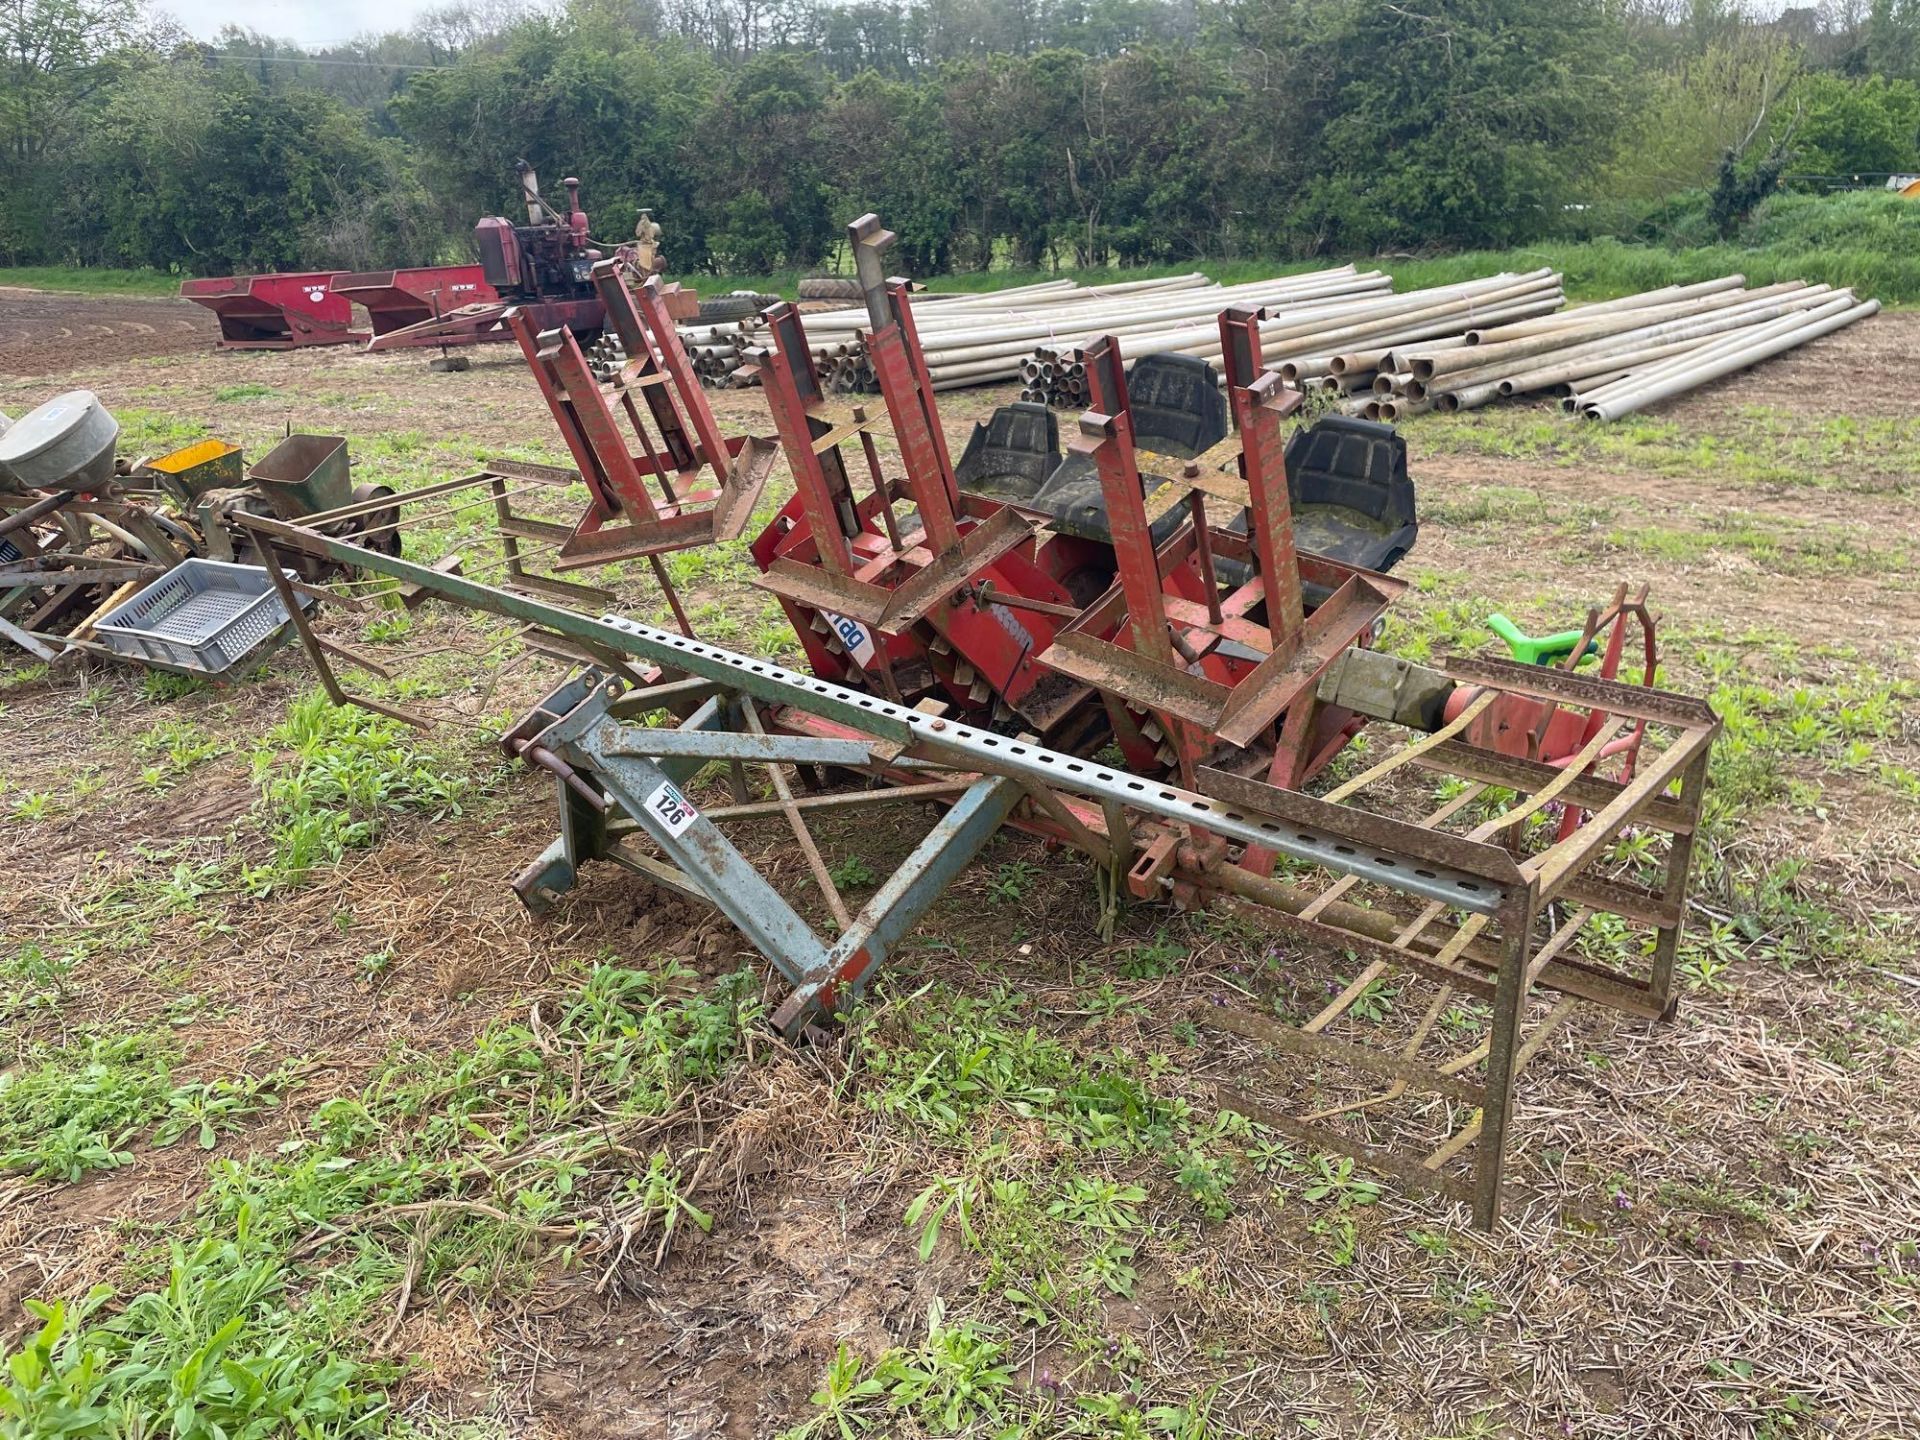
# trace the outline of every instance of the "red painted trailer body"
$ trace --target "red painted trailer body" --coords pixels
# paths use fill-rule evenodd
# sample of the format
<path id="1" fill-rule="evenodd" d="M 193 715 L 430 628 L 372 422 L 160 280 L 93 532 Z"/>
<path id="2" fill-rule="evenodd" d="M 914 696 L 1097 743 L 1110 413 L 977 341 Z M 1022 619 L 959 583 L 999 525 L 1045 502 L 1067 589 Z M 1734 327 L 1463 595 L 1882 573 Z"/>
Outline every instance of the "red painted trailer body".
<path id="1" fill-rule="evenodd" d="M 330 288 L 332 294 L 361 305 L 367 311 L 375 340 L 402 330 L 441 319 L 472 305 L 496 303 L 500 298 L 496 287 L 485 279 L 482 266 L 477 264 L 436 266 L 334 275 Z M 443 343 L 470 343 L 483 337 L 478 334 L 455 334 Z"/>
<path id="2" fill-rule="evenodd" d="M 511 310 L 524 310 L 539 331 L 564 328 L 589 342 L 600 333 L 605 319 L 603 304 L 596 296 L 578 299 L 498 299 L 462 307 L 397 330 L 376 334 L 366 347 L 372 352 L 401 348 L 501 342 L 515 338 L 505 319 Z"/>
<path id="3" fill-rule="evenodd" d="M 351 329 L 351 301 L 330 291 L 338 271 L 205 278 L 181 283 L 180 295 L 217 313 L 221 334 L 217 349 L 289 349 L 315 345 L 363 342 L 368 334 Z"/>

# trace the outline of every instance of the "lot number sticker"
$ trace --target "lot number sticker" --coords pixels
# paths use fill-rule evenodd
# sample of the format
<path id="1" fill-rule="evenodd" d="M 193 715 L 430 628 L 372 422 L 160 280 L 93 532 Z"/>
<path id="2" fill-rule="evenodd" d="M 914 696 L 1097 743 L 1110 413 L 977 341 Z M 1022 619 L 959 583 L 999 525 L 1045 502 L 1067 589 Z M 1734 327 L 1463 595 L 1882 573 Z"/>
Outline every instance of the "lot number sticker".
<path id="1" fill-rule="evenodd" d="M 677 837 L 690 827 L 699 817 L 698 811 L 671 782 L 662 782 L 651 794 L 645 803 L 646 810 L 662 824 L 670 836 Z"/>
<path id="2" fill-rule="evenodd" d="M 877 650 L 872 633 L 857 621 L 830 611 L 822 611 L 823 618 L 828 621 L 837 637 L 855 661 L 863 668 L 872 666 Z"/>

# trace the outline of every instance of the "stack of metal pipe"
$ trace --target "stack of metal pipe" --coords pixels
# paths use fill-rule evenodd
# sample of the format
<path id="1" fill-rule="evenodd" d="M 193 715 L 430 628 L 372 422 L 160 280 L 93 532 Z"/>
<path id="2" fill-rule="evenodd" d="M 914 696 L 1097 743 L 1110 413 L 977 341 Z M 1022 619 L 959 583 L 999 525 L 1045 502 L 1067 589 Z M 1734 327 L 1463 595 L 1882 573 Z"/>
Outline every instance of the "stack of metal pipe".
<path id="1" fill-rule="evenodd" d="M 1078 348 L 1101 334 L 1181 336 L 1190 344 L 1196 335 L 1211 334 L 1218 353 L 1218 312 L 1245 303 L 1278 311 L 1301 307 L 1334 308 L 1361 299 L 1392 295 L 1389 276 L 1344 266 L 1228 286 L 1216 285 L 1201 273 L 1086 287 L 1067 279 L 983 294 L 917 295 L 913 317 L 935 389 L 942 390 L 1020 380 L 1032 394 L 1031 364 L 1050 347 Z M 871 321 L 864 307 L 809 314 L 805 322 L 824 385 L 830 389 L 869 389 L 873 384 L 863 345 Z M 763 328 L 764 320 L 742 321 L 743 332 Z"/>
<path id="2" fill-rule="evenodd" d="M 679 327 L 680 338 L 700 383 L 707 388 L 723 388 L 747 382 L 741 372 L 744 361 L 742 338 L 737 323 L 706 323 Z M 605 380 L 623 365 L 627 357 L 619 337 L 610 331 L 604 333 L 588 347 L 587 358 L 596 375 Z"/>
<path id="3" fill-rule="evenodd" d="M 1391 345 L 1435 338 L 1448 341 L 1472 325 L 1514 322 L 1550 315 L 1565 302 L 1559 274 L 1544 268 L 1522 274 L 1504 273 L 1467 282 L 1401 293 L 1385 288 L 1353 294 L 1283 296 L 1266 304 L 1260 327 L 1266 363 L 1293 384 L 1347 394 L 1368 391 L 1374 377 L 1371 367 L 1336 375 L 1333 363 L 1343 346 L 1367 347 L 1355 352 L 1374 360 Z M 1084 348 L 1079 344 L 1037 347 L 1021 376 L 1031 396 L 1069 407 L 1085 404 Z M 1211 318 L 1205 323 L 1184 322 L 1177 326 L 1155 325 L 1116 331 L 1127 354 L 1180 353 L 1212 359 L 1222 352 L 1217 322 Z"/>
<path id="4" fill-rule="evenodd" d="M 743 345 L 739 323 L 704 323 L 681 327 L 680 334 L 696 374 L 707 388 L 723 388 L 732 383 L 732 378 L 743 364 Z"/>
<path id="5" fill-rule="evenodd" d="M 1019 381 L 1022 398 L 1075 409 L 1088 404 L 1083 347 L 1101 335 L 1117 335 L 1129 356 L 1158 352 L 1217 358 L 1221 350 L 1217 316 L 1230 305 L 1258 306 L 1266 363 L 1291 384 L 1330 392 L 1346 412 L 1391 421 L 1432 409 L 1465 410 L 1508 395 L 1553 391 L 1567 410 L 1601 420 L 1615 419 L 1873 314 L 1879 305 L 1830 286 L 1791 281 L 1748 290 L 1740 274 L 1565 310 L 1561 276 L 1549 267 L 1396 294 L 1387 275 L 1343 266 L 1225 287 L 1198 273 L 1089 287 L 1065 278 L 1000 291 L 923 293 L 916 297 L 915 324 L 936 390 Z M 871 322 L 864 305 L 809 313 L 806 323 L 823 388 L 843 394 L 875 389 L 864 341 Z M 766 340 L 763 316 L 682 326 L 681 338 L 704 385 L 735 388 L 758 383 L 751 353 Z M 592 358 L 605 371 L 621 363 L 617 338 L 603 337 Z"/>
<path id="6" fill-rule="evenodd" d="M 1753 364 L 1875 313 L 1878 301 L 1859 301 L 1851 290 L 1793 280 L 1750 289 L 1738 274 L 1700 283 L 1672 286 L 1528 320 L 1476 325 L 1453 337 L 1395 346 L 1383 354 L 1351 353 L 1333 357 L 1330 375 L 1371 375 L 1372 395 L 1354 395 L 1346 406 L 1374 418 L 1397 419 L 1429 409 L 1452 411 L 1477 407 L 1504 396 L 1557 392 L 1565 410 L 1599 421 L 1614 420 Z"/>

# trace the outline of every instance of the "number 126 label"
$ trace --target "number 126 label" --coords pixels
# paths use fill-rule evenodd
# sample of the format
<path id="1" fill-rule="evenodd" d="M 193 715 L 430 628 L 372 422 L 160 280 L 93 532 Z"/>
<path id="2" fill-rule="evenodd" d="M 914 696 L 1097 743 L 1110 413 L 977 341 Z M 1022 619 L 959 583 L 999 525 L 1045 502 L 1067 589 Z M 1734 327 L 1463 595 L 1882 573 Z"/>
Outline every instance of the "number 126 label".
<path id="1" fill-rule="evenodd" d="M 666 830 L 670 836 L 677 837 L 690 827 L 699 817 L 699 813 L 672 783 L 664 781 L 646 799 L 645 808 Z"/>

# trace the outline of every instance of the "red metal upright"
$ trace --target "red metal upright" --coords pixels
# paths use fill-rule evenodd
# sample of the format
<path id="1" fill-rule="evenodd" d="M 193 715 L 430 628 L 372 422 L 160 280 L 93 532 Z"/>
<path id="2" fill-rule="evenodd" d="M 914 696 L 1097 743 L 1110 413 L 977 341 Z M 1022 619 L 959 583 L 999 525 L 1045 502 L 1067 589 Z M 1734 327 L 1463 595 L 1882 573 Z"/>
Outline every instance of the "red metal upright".
<path id="1" fill-rule="evenodd" d="M 788 459 L 817 562 L 834 576 L 849 577 L 855 567 L 849 538 L 861 532 L 851 484 L 837 443 L 820 447 L 817 442 L 834 432 L 834 423 L 820 413 L 826 400 L 798 310 L 783 302 L 767 315 L 773 346 L 757 371 L 780 435 L 806 438 L 807 443 L 787 445 Z M 876 492 L 884 498 L 885 481 L 876 470 L 873 476 Z"/>
<path id="2" fill-rule="evenodd" d="M 1242 445 L 1242 477 L 1247 483 L 1252 534 L 1264 580 L 1267 620 L 1275 650 L 1294 642 L 1303 621 L 1303 598 L 1284 455 L 1285 441 L 1281 421 L 1300 406 L 1300 393 L 1282 390 L 1278 376 L 1263 371 L 1259 323 L 1264 311 L 1256 306 L 1235 306 L 1222 313 L 1219 320 L 1230 412 Z"/>
<path id="3" fill-rule="evenodd" d="M 931 382 L 914 328 L 908 285 L 885 278 L 881 257 L 894 238 L 869 214 L 849 228 L 873 330 L 866 340 L 885 414 L 826 403 L 800 317 L 789 305 L 770 311 L 771 345 L 757 353 L 757 368 L 795 479 L 796 494 L 753 545 L 760 585 L 780 598 L 818 674 L 856 680 L 898 699 L 935 695 L 993 721 L 1019 717 L 1045 733 L 1082 709 L 1087 693 L 1037 664 L 1061 624 L 1077 612 L 1066 589 L 1034 561 L 1034 526 L 1014 509 L 990 502 L 961 501 Z M 873 432 L 890 428 L 901 458 L 901 474 L 884 474 Z M 865 476 L 857 493 L 846 447 L 859 444 Z"/>
<path id="4" fill-rule="evenodd" d="M 1111 529 L 1119 585 L 1058 635 L 1042 662 L 1099 689 L 1115 713 L 1115 730 L 1131 756 L 1118 710 L 1144 712 L 1171 743 L 1158 757 L 1187 776 L 1212 752 L 1263 755 L 1276 784 L 1300 785 L 1335 754 L 1351 732 L 1329 730 L 1313 696 L 1320 675 L 1347 646 L 1365 643 L 1402 584 L 1319 556 L 1300 557 L 1293 536 L 1282 423 L 1301 400 L 1260 370 L 1256 311 L 1239 311 L 1222 318 L 1229 377 L 1251 381 L 1231 388 L 1239 435 L 1190 463 L 1146 498 L 1134 458 L 1129 400 L 1118 344 L 1108 336 L 1087 351 L 1088 376 L 1093 397 L 1108 410 L 1083 417 L 1081 446 L 1093 453 Z M 1207 514 L 1209 497 L 1225 511 L 1246 511 L 1249 536 L 1215 526 Z M 1156 546 L 1151 526 L 1156 519 L 1184 505 L 1188 522 Z M 1305 570 L 1331 597 L 1306 616 L 1302 578 Z M 1223 586 L 1221 564 L 1246 577 Z M 1112 641 L 1099 638 L 1100 627 L 1115 627 Z"/>
<path id="5" fill-rule="evenodd" d="M 930 380 L 912 323 L 907 284 L 886 280 L 881 257 L 897 237 L 882 228 L 876 215 L 867 214 L 850 226 L 855 264 L 874 328 L 866 340 L 866 349 L 904 462 L 905 480 L 931 548 L 938 557 L 958 549 L 960 502 L 958 487 L 939 423 Z"/>
<path id="6" fill-rule="evenodd" d="M 533 320 L 517 306 L 506 315 L 591 496 L 589 508 L 559 549 L 554 569 L 580 568 L 739 537 L 771 470 L 777 448 L 769 438 L 723 435 L 683 348 L 658 279 L 649 279 L 636 302 L 613 259 L 596 264 L 593 277 L 610 325 L 620 334 L 629 358 L 606 389 L 596 380 L 572 332 L 563 328 L 536 334 Z M 631 450 L 615 412 L 615 400 L 640 448 Z M 649 477 L 660 488 L 657 500 L 647 489 Z"/>

